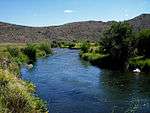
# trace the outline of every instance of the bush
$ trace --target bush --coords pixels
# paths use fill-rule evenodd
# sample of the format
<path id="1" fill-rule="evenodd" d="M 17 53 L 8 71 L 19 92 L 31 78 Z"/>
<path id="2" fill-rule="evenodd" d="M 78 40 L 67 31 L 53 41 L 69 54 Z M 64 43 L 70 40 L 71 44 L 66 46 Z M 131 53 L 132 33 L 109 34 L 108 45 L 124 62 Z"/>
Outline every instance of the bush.
<path id="1" fill-rule="evenodd" d="M 40 44 L 39 45 L 39 49 L 45 52 L 46 54 L 47 55 L 52 53 L 51 46 L 52 45 L 48 42 L 44 42 Z"/>
<path id="2" fill-rule="evenodd" d="M 16 57 L 19 56 L 19 50 L 20 49 L 16 48 L 7 47 L 7 50 L 12 57 Z"/>
<path id="3" fill-rule="evenodd" d="M 0 113 L 45 113 L 47 110 L 45 102 L 44 102 L 40 99 L 39 98 L 34 96 L 33 94 L 35 90 L 35 86 L 32 84 L 28 82 L 24 81 L 20 79 L 20 68 L 18 64 L 22 64 L 24 62 L 30 61 L 27 63 L 33 63 L 36 59 L 36 51 L 37 49 L 35 45 L 31 44 L 27 44 L 27 47 L 20 49 L 16 48 L 12 48 L 8 47 L 6 50 L 8 51 L 3 52 L 0 57 Z"/>
<path id="4" fill-rule="evenodd" d="M 27 44 L 27 47 L 26 47 L 21 50 L 26 56 L 27 54 L 27 56 L 29 60 L 29 62 L 27 63 L 31 64 L 29 63 L 34 63 L 36 60 L 36 50 L 35 45 L 31 44 Z"/>
<path id="5" fill-rule="evenodd" d="M 71 49 L 71 46 L 74 46 L 73 43 L 66 41 L 61 41 L 60 43 L 60 47 L 63 48 L 69 48 L 69 45 Z"/>
<path id="6" fill-rule="evenodd" d="M 29 61 L 28 57 L 24 54 L 20 53 L 19 56 L 14 59 L 17 64 L 20 65 L 23 63 L 25 63 Z"/>
<path id="7" fill-rule="evenodd" d="M 70 49 L 74 48 L 75 47 L 75 43 L 69 43 L 68 46 Z"/>
<path id="8" fill-rule="evenodd" d="M 23 81 L 18 78 L 10 73 L 2 70 L 0 70 L 0 112 L 5 113 L 3 112 L 10 113 L 43 113 L 47 111 L 45 110 L 47 110 L 43 101 L 42 101 L 38 98 L 33 96 L 32 94 L 34 90 L 34 86 L 31 84 Z"/>
<path id="9" fill-rule="evenodd" d="M 37 56 L 37 58 L 46 57 L 48 55 L 44 52 L 46 51 L 37 50 L 36 58 Z"/>
<path id="10" fill-rule="evenodd" d="M 51 46 L 53 48 L 60 47 L 61 45 L 61 43 L 57 41 L 52 41 Z"/>
<path id="11" fill-rule="evenodd" d="M 120 23 L 115 22 L 112 26 L 103 33 L 103 36 L 100 41 L 100 44 L 103 49 L 102 49 L 104 53 L 109 54 L 110 54 L 110 57 L 112 57 L 112 60 L 116 60 L 116 62 L 120 62 L 118 66 L 117 65 L 118 69 L 122 70 L 126 70 L 127 68 L 127 63 L 130 56 L 130 54 L 134 51 L 131 51 L 132 47 L 131 46 L 130 38 L 132 37 L 132 29 L 130 25 L 128 23 L 124 22 L 118 22 Z"/>
<path id="12" fill-rule="evenodd" d="M 146 57 L 150 57 L 150 44 L 149 46 L 150 42 L 150 29 L 146 29 L 141 31 L 140 31 L 137 38 L 138 42 L 137 40 L 137 45 L 138 51 L 140 55 L 144 55 Z"/>
<path id="13" fill-rule="evenodd" d="M 81 51 L 84 53 L 87 53 L 90 47 L 90 44 L 87 42 L 83 42 L 85 43 L 82 43 L 81 47 Z"/>

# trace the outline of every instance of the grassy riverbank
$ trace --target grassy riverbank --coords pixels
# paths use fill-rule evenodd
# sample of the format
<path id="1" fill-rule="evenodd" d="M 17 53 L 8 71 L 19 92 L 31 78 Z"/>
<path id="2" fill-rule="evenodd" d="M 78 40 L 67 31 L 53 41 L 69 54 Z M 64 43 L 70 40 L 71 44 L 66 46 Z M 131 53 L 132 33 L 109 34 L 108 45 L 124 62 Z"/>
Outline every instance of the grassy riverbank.
<path id="1" fill-rule="evenodd" d="M 83 52 L 81 49 L 80 53 L 80 57 L 85 60 L 88 61 L 94 65 L 98 66 L 102 68 L 114 69 L 118 69 L 115 67 L 114 68 L 114 64 L 117 64 L 116 60 L 112 61 L 114 60 L 110 58 L 112 57 L 108 54 L 101 53 L 99 52 L 91 51 L 90 48 L 91 48 L 93 47 L 89 47 L 89 49 L 87 52 Z M 128 61 L 128 71 L 132 71 L 137 68 L 138 68 L 144 72 L 150 72 L 150 58 L 147 58 L 143 56 L 134 56 L 136 57 L 131 57 Z"/>
<path id="2" fill-rule="evenodd" d="M 134 32 L 132 31 L 132 27 L 128 24 L 124 22 L 118 22 L 120 23 L 115 22 L 117 23 L 112 24 L 112 26 L 106 30 L 103 34 L 101 39 L 100 39 L 99 43 L 95 44 L 92 44 L 87 42 L 83 44 L 82 45 L 80 55 L 80 57 L 86 60 L 91 62 L 92 64 L 100 66 L 101 68 L 105 68 L 125 71 L 132 71 L 137 68 L 141 70 L 143 72 L 150 72 L 150 45 L 149 47 L 150 41 L 150 29 L 144 29 L 138 32 Z"/>
<path id="3" fill-rule="evenodd" d="M 42 42 L 44 43 L 24 44 L 6 43 L 0 44 L 0 113 L 5 113 L 3 112 L 10 113 L 44 113 L 47 111 L 45 102 L 43 101 L 39 98 L 33 95 L 33 94 L 35 91 L 35 86 L 31 83 L 25 81 L 21 79 L 20 74 L 20 65 L 26 63 L 30 64 L 31 63 L 35 62 L 37 58 L 42 57 L 44 57 L 52 53 L 50 44 L 46 42 Z"/>

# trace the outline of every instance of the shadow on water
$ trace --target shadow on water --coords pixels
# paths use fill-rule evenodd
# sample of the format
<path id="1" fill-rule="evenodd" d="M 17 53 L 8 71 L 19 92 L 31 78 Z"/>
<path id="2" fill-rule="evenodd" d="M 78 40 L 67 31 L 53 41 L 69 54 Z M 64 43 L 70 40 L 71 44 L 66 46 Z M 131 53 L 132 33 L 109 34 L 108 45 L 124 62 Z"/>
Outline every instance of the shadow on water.
<path id="1" fill-rule="evenodd" d="M 96 67 L 92 66 L 87 62 L 83 61 L 79 58 L 79 50 L 59 49 L 54 49 L 55 54 L 46 58 L 38 60 L 33 69 L 27 69 L 26 67 L 22 67 L 22 71 L 21 69 L 23 79 L 33 82 L 37 87 L 36 93 L 40 97 L 48 102 L 49 113 L 112 113 L 112 112 L 116 113 L 133 112 L 137 111 L 140 113 L 146 113 L 150 112 L 150 87 L 149 89 L 150 83 L 150 75 L 137 75 L 129 73 L 123 73 L 110 71 L 106 70 L 102 70 Z"/>
<path id="2" fill-rule="evenodd" d="M 104 88 L 102 88 L 106 95 L 108 100 L 105 101 L 111 101 L 117 103 L 119 103 L 114 105 L 114 111 L 120 109 L 122 109 L 122 112 L 135 112 L 144 113 L 150 112 L 150 105 L 149 107 L 150 101 L 150 88 L 148 88 L 150 84 L 150 77 L 149 75 L 139 74 L 138 75 L 131 73 L 125 73 L 109 71 L 107 70 L 103 70 L 100 77 L 100 85 Z"/>

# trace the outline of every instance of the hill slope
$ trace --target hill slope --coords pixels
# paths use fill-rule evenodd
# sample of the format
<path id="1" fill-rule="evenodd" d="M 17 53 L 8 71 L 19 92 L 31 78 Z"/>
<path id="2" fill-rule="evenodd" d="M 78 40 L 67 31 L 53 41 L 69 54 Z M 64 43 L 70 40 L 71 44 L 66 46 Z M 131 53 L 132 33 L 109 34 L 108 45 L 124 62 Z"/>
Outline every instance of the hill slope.
<path id="1" fill-rule="evenodd" d="M 93 21 L 86 21 L 84 22 L 76 22 L 62 25 L 58 26 L 42 27 L 30 27 L 17 25 L 0 22 L 0 42 L 24 42 L 39 41 L 44 39 L 59 40 L 88 40 L 97 41 L 100 37 L 100 35 L 105 28 L 111 25 L 111 22 Z M 127 21 L 128 22 L 132 25 L 135 30 L 136 31 L 137 31 L 143 28 L 150 28 L 150 14 L 143 14 L 139 16 Z"/>

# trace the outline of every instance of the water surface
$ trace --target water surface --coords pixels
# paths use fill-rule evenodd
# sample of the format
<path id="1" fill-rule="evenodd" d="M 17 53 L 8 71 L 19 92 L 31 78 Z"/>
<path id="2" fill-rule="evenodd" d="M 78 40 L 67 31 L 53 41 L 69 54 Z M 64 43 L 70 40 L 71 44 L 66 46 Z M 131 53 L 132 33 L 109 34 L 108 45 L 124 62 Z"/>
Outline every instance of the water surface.
<path id="1" fill-rule="evenodd" d="M 23 79 L 33 82 L 37 86 L 36 90 L 36 94 L 41 98 L 47 101 L 48 107 L 50 113 L 112 113 L 114 110 L 114 113 L 119 113 L 135 111 L 139 113 L 150 113 L 150 75 L 138 75 L 126 73 L 114 72 L 100 69 L 96 67 L 92 66 L 87 62 L 83 61 L 79 58 L 79 50 L 59 49 L 54 49 L 55 54 L 44 59 L 40 59 L 35 63 L 34 68 L 30 69 L 26 68 L 27 67 L 22 67 L 21 71 Z"/>

